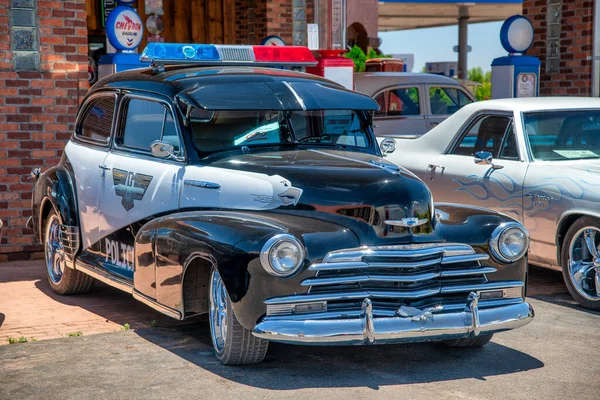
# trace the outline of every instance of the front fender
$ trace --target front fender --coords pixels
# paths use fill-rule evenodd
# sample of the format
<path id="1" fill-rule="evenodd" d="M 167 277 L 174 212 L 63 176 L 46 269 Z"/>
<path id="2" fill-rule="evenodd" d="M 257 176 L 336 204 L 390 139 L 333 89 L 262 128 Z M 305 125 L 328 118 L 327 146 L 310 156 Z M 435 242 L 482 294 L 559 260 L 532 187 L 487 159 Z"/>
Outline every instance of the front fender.
<path id="1" fill-rule="evenodd" d="M 527 256 L 511 264 L 498 263 L 493 257 L 490 250 L 489 241 L 494 230 L 504 222 L 519 222 L 508 216 L 486 209 L 477 207 L 443 203 L 435 204 L 437 223 L 436 228 L 446 242 L 464 243 L 470 245 L 478 252 L 488 254 L 490 258 L 484 263 L 497 269 L 495 273 L 486 275 L 490 281 L 505 280 L 519 280 L 526 283 L 528 267 Z"/>
<path id="2" fill-rule="evenodd" d="M 134 287 L 159 303 L 185 314 L 185 305 L 183 299 L 183 286 L 186 269 L 195 258 L 200 258 L 219 271 L 232 301 L 232 306 L 240 323 L 248 329 L 252 329 L 260 317 L 265 314 L 264 300 L 271 297 L 291 294 L 308 290 L 299 283 L 315 273 L 305 269 L 291 278 L 272 277 L 264 269 L 259 260 L 260 251 L 267 240 L 277 234 L 288 233 L 298 237 L 307 250 L 306 265 L 325 256 L 330 251 L 359 245 L 357 237 L 347 229 L 328 222 L 302 217 L 274 213 L 258 212 L 250 213 L 219 211 L 193 211 L 173 214 L 148 223 L 138 232 L 136 240 L 136 257 L 144 257 L 144 266 L 148 266 L 149 237 L 153 237 L 154 261 L 152 274 L 147 268 L 136 270 L 134 274 Z M 154 286 L 147 281 L 155 276 Z"/>
<path id="3" fill-rule="evenodd" d="M 34 185 L 32 200 L 32 219 L 34 235 L 39 242 L 43 242 L 43 218 L 51 206 L 61 218 L 64 225 L 75 226 L 79 226 L 76 197 L 72 177 L 66 166 L 60 165 L 51 168 L 40 174 Z"/>

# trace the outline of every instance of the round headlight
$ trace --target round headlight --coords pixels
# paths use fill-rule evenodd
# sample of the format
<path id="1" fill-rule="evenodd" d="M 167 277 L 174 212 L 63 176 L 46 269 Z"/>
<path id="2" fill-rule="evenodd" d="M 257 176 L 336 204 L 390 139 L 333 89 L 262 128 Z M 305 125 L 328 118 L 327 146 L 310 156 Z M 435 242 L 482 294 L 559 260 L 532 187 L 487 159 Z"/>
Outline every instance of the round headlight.
<path id="1" fill-rule="evenodd" d="M 529 236 L 527 231 L 521 224 L 514 222 L 507 222 L 509 223 L 504 223 L 497 227 L 492 234 L 490 241 L 490 248 L 493 256 L 499 261 L 503 263 L 512 263 L 524 256 L 528 249 L 529 245 Z"/>
<path id="2" fill-rule="evenodd" d="M 281 234 L 273 237 L 268 240 L 263 247 L 260 256 L 260 260 L 263 267 L 270 275 L 281 277 L 288 276 L 294 274 L 303 264 L 305 257 L 305 253 L 304 248 L 297 238 L 288 234 Z"/>

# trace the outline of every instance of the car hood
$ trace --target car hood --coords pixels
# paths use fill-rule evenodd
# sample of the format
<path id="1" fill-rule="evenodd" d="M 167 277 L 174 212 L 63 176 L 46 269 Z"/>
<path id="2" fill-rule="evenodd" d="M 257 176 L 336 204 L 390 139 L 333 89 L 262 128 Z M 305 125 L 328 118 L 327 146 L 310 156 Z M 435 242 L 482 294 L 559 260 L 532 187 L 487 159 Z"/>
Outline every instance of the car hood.
<path id="1" fill-rule="evenodd" d="M 354 231 L 361 230 L 369 236 L 384 237 L 396 237 L 432 232 L 432 194 L 423 182 L 412 173 L 377 156 L 364 153 L 325 149 L 295 149 L 278 151 L 258 151 L 221 157 L 211 162 L 210 167 L 276 176 L 286 179 L 287 190 L 280 194 L 283 203 L 272 211 L 292 213 L 336 222 L 349 227 Z M 410 230 L 400 225 L 411 223 L 405 218 L 416 218 L 420 225 Z"/>

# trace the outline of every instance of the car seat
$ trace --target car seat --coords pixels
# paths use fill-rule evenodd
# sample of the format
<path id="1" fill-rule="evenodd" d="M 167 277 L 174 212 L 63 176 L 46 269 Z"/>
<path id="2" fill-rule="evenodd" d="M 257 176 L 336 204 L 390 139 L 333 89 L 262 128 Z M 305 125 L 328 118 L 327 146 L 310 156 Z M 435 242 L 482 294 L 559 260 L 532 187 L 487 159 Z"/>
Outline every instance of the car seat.
<path id="1" fill-rule="evenodd" d="M 499 152 L 503 137 L 506 131 L 507 126 L 509 122 L 509 118 L 502 116 L 490 116 L 482 120 L 480 125 L 475 147 L 475 153 L 483 151 L 491 152 L 494 158 L 499 157 Z"/>

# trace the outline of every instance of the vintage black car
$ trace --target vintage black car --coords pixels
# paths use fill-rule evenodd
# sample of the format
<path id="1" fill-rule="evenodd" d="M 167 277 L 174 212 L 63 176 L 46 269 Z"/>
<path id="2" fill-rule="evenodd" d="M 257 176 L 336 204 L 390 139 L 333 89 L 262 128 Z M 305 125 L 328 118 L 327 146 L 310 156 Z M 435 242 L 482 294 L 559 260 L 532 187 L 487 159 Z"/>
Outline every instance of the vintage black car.
<path id="1" fill-rule="evenodd" d="M 75 130 L 59 165 L 41 173 L 36 169 L 32 223 L 37 238 L 45 244 L 48 279 L 56 294 L 86 293 L 97 279 L 132 294 L 136 299 L 177 320 L 208 313 L 215 354 L 223 364 L 257 363 L 265 358 L 269 341 L 316 345 L 343 345 L 438 341 L 460 347 L 485 345 L 495 333 L 526 325 L 534 316 L 531 306 L 524 301 L 526 292 L 528 233 L 521 225 L 507 216 L 477 208 L 434 203 L 429 189 L 417 176 L 385 160 L 372 132 L 372 112 L 379 107 L 371 98 L 324 79 L 289 69 L 263 67 L 270 63 L 294 68 L 315 62 L 309 50 L 290 47 L 275 51 L 261 47 L 151 44 L 142 56 L 154 62 L 150 68 L 114 74 L 97 82 L 82 103 Z M 385 152 L 393 150 L 393 142 L 383 142 Z M 165 66 L 168 60 L 187 64 Z"/>

